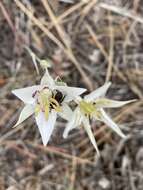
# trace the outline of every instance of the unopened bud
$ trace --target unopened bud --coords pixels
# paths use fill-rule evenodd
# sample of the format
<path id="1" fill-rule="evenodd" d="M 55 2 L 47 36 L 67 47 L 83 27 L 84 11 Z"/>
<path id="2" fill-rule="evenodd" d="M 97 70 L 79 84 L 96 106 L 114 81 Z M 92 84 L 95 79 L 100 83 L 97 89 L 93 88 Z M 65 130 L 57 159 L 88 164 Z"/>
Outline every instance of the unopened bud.
<path id="1" fill-rule="evenodd" d="M 49 60 L 48 61 L 46 60 L 41 60 L 40 63 L 41 67 L 44 69 L 50 68 L 51 66 L 51 64 Z"/>

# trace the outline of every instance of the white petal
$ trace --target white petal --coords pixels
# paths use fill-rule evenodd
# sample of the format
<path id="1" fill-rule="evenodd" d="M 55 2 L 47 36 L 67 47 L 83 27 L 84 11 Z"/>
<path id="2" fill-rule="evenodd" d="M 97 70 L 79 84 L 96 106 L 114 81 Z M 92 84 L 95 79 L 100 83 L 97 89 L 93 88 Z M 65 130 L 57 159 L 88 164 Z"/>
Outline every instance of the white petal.
<path id="1" fill-rule="evenodd" d="M 104 98 L 99 98 L 101 99 L 98 99 L 95 101 L 96 105 L 96 107 L 107 108 L 115 108 L 120 107 L 126 104 L 128 104 L 137 100 L 122 101 L 117 101 Z"/>
<path id="2" fill-rule="evenodd" d="M 86 89 L 82 88 L 71 87 L 67 86 L 56 86 L 55 88 L 60 91 L 67 96 L 65 97 L 64 102 L 68 102 L 71 101 L 76 98 L 76 97 L 80 95 L 86 91 Z"/>
<path id="3" fill-rule="evenodd" d="M 37 85 L 33 86 L 24 88 L 18 89 L 13 90 L 12 93 L 18 97 L 20 99 L 26 104 L 30 104 L 34 103 L 35 100 L 32 96 L 34 92 L 40 89 L 40 85 Z"/>
<path id="4" fill-rule="evenodd" d="M 106 83 L 102 86 L 97 89 L 84 97 L 85 100 L 91 101 L 97 99 L 97 98 L 105 96 L 106 93 L 111 84 L 111 82 L 107 82 L 109 83 Z"/>
<path id="5" fill-rule="evenodd" d="M 81 125 L 82 120 L 82 116 L 79 111 L 79 108 L 76 108 L 72 115 L 71 119 L 68 123 L 65 129 L 63 134 L 63 138 L 67 138 L 69 132 L 73 129 L 80 125 Z"/>
<path id="6" fill-rule="evenodd" d="M 47 69 L 44 75 L 41 80 L 41 85 L 43 86 L 47 85 L 45 86 L 48 86 L 51 90 L 54 89 L 55 85 L 55 81 L 54 80 L 50 75 L 48 71 Z"/>
<path id="7" fill-rule="evenodd" d="M 19 118 L 17 122 L 13 127 L 13 128 L 16 127 L 24 121 L 34 113 L 34 109 L 32 105 L 28 104 L 26 105 L 25 106 L 22 110 L 20 114 Z"/>
<path id="8" fill-rule="evenodd" d="M 120 136 L 123 138 L 125 138 L 126 137 L 121 130 L 117 124 L 115 123 L 114 122 L 106 113 L 103 109 L 101 109 L 102 119 L 103 122 L 113 130 Z"/>
<path id="9" fill-rule="evenodd" d="M 64 119 L 68 121 L 70 121 L 73 113 L 70 107 L 65 103 L 63 103 L 62 108 L 62 112 L 59 112 L 58 115 Z"/>
<path id="10" fill-rule="evenodd" d="M 53 109 L 49 115 L 49 119 L 47 120 L 46 121 L 45 116 L 43 112 L 40 112 L 37 117 L 34 118 L 36 118 L 36 122 L 38 126 L 42 139 L 42 141 L 44 145 L 45 146 L 46 146 L 49 140 L 54 129 L 55 121 L 56 123 L 57 114 Z"/>
<path id="11" fill-rule="evenodd" d="M 88 135 L 90 140 L 97 152 L 98 157 L 100 155 L 97 144 L 95 138 L 91 129 L 91 127 L 89 123 L 89 120 L 86 118 L 85 117 L 83 124 L 84 127 Z"/>

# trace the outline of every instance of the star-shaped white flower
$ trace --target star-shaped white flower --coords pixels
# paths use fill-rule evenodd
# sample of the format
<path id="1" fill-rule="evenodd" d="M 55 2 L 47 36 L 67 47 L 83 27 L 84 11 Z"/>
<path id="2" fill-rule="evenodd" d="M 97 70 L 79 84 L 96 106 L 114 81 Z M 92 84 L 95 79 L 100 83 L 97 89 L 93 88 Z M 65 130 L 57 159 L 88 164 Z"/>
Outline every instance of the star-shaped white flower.
<path id="1" fill-rule="evenodd" d="M 63 136 L 65 139 L 68 135 L 69 131 L 73 129 L 82 125 L 86 131 L 90 139 L 98 154 L 99 156 L 99 152 L 96 141 L 94 137 L 93 133 L 91 129 L 90 123 L 90 119 L 102 121 L 103 122 L 113 130 L 120 136 L 123 138 L 125 138 L 125 136 L 121 130 L 115 122 L 108 116 L 104 110 L 104 108 L 113 108 L 120 107 L 124 105 L 132 102 L 136 100 L 122 101 L 117 101 L 108 99 L 104 97 L 107 91 L 111 84 L 111 82 L 107 83 L 106 83 L 101 87 L 87 95 L 82 99 L 81 97 L 78 97 L 77 101 L 76 101 L 78 105 L 77 106 L 73 113 L 73 114 L 64 131 Z"/>
<path id="2" fill-rule="evenodd" d="M 44 145 L 48 145 L 47 144 L 51 135 L 53 131 L 56 120 L 58 115 L 67 120 L 71 117 L 72 113 L 72 112 L 67 103 L 71 101 L 81 94 L 87 90 L 82 88 L 69 87 L 65 85 L 59 85 L 49 74 L 48 70 L 46 68 L 46 71 L 44 75 L 41 80 L 41 84 L 29 87 L 14 90 L 11 92 L 15 95 L 25 103 L 25 106 L 21 112 L 20 116 L 17 122 L 14 127 L 18 126 L 21 123 L 29 117 L 34 114 L 35 116 L 36 122 L 40 132 L 42 139 Z"/>

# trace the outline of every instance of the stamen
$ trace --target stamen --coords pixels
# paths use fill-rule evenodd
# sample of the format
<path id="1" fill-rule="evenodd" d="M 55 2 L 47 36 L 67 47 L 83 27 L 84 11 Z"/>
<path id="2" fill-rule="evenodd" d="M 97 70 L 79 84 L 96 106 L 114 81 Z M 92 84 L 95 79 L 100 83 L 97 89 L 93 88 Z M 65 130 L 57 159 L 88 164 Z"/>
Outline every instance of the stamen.
<path id="1" fill-rule="evenodd" d="M 35 115 L 37 116 L 40 111 L 44 112 L 44 113 L 46 120 L 47 120 L 49 116 L 49 111 L 50 113 L 51 109 L 53 109 L 57 112 L 62 112 L 60 103 L 62 102 L 63 96 L 61 92 L 56 90 L 56 91 L 53 92 L 48 89 L 48 87 L 44 87 L 41 91 L 37 91 L 33 94 L 34 98 L 36 94 L 38 96 L 36 96 L 37 98 L 36 99 L 37 103 L 35 107 Z"/>
<path id="2" fill-rule="evenodd" d="M 45 108 L 45 116 L 46 120 L 48 120 L 49 114 L 49 106 L 46 105 Z"/>
<path id="3" fill-rule="evenodd" d="M 81 101 L 79 105 L 81 112 L 87 117 L 91 119 L 93 117 L 97 117 L 95 118 L 101 119 L 101 116 L 100 111 L 98 107 L 95 106 L 97 105 L 93 103 L 95 102 L 91 102 Z"/>
<path id="4" fill-rule="evenodd" d="M 38 116 L 39 112 L 40 112 L 41 108 L 39 104 L 38 103 L 35 107 L 35 116 Z"/>

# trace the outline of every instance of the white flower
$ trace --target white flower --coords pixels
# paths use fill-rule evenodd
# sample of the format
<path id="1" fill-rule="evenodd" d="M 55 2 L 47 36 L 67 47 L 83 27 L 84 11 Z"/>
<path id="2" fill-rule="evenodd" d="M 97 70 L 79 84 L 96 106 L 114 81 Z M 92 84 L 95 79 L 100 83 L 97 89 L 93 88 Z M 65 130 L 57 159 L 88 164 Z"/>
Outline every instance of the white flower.
<path id="1" fill-rule="evenodd" d="M 29 117 L 34 114 L 35 114 L 36 123 L 37 123 L 42 139 L 44 146 L 48 143 L 50 137 L 53 131 L 57 116 L 57 114 L 67 120 L 71 117 L 72 113 L 71 109 L 69 107 L 66 103 L 70 102 L 85 91 L 85 89 L 65 86 L 56 85 L 56 83 L 53 79 L 49 74 L 47 68 L 46 71 L 44 75 L 41 80 L 41 84 L 29 87 L 14 90 L 11 92 L 15 95 L 25 103 L 25 107 L 23 109 L 17 122 L 14 127 L 18 126 L 21 123 Z"/>
<path id="2" fill-rule="evenodd" d="M 107 91 L 111 84 L 111 82 L 108 83 L 106 83 L 101 87 L 87 95 L 82 99 L 81 97 L 78 97 L 77 102 L 78 105 L 74 111 L 72 117 L 68 123 L 68 124 L 64 131 L 63 136 L 65 139 L 68 135 L 69 131 L 79 126 L 83 125 L 83 126 L 87 133 L 90 139 L 98 154 L 99 156 L 99 152 L 96 141 L 92 132 L 90 124 L 90 119 L 93 119 L 98 120 L 103 122 L 113 130 L 124 139 L 125 136 L 122 132 L 118 126 L 106 113 L 103 108 L 113 108 L 120 107 L 131 102 L 135 101 L 136 100 L 124 101 L 116 101 L 108 99 L 104 97 Z"/>

